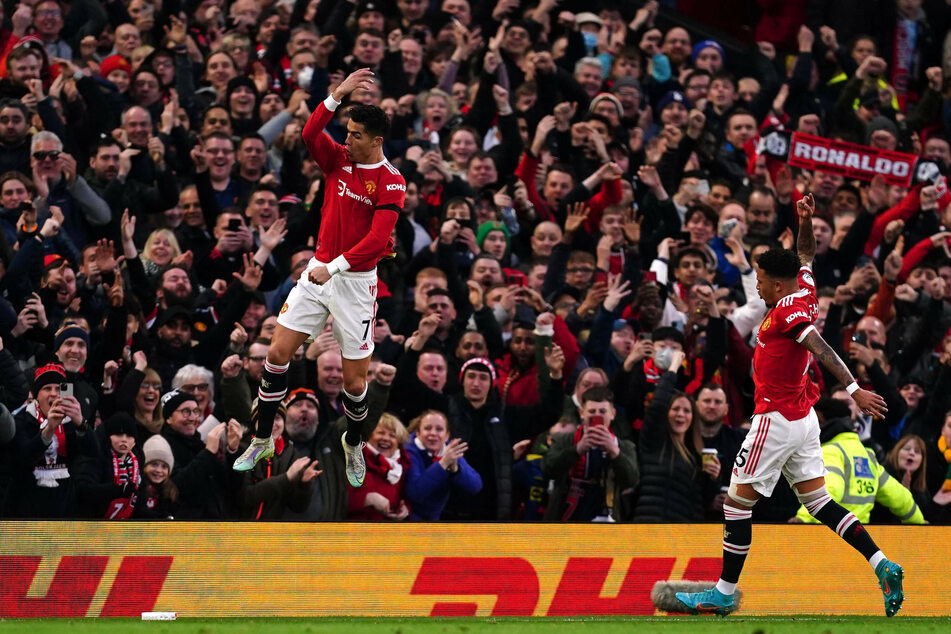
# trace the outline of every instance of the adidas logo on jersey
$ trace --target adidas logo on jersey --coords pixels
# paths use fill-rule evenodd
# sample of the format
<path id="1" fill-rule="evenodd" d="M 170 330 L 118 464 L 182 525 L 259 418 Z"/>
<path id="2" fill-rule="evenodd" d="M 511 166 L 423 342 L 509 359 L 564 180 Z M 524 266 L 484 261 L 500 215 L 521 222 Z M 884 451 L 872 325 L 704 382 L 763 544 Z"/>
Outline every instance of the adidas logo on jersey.
<path id="1" fill-rule="evenodd" d="M 352 175 L 352 167 L 350 166 L 343 166 L 342 170 L 346 172 L 347 173 L 351 173 Z"/>
<path id="2" fill-rule="evenodd" d="M 368 344 L 364 342 L 360 348 L 361 351 L 364 351 L 369 350 Z"/>

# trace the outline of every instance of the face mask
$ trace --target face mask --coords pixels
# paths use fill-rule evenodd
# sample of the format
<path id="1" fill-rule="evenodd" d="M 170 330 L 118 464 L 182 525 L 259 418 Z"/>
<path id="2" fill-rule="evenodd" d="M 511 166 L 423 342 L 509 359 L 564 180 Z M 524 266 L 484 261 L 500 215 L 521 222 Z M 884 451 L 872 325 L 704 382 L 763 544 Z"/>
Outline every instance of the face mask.
<path id="1" fill-rule="evenodd" d="M 309 90 L 314 73 L 314 69 L 308 66 L 301 69 L 297 74 L 296 80 L 299 87 L 303 90 Z"/>
<path id="2" fill-rule="evenodd" d="M 660 348 L 655 353 L 653 358 L 655 366 L 662 371 L 666 371 L 670 368 L 672 361 L 672 350 L 669 348 Z"/>
<path id="3" fill-rule="evenodd" d="M 586 48 L 590 50 L 595 48 L 598 42 L 598 33 L 583 32 L 582 35 L 584 42 Z"/>

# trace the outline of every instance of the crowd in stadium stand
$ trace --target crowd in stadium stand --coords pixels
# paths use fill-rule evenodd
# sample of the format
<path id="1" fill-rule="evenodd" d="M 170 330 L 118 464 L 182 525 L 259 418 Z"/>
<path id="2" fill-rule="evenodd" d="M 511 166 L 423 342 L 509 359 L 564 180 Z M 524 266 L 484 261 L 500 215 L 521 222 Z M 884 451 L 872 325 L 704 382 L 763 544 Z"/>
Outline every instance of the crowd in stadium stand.
<path id="1" fill-rule="evenodd" d="M 648 0 L 26 0 L 3 3 L 0 70 L 0 518 L 649 522 L 720 521 L 727 484 L 753 411 L 751 364 L 757 333 L 768 309 L 756 291 L 755 256 L 775 245 L 796 248 L 796 199 L 814 194 L 819 330 L 864 386 L 886 398 L 888 416 L 871 421 L 816 362 L 807 370 L 823 395 L 817 404 L 831 493 L 872 522 L 951 523 L 951 196 L 942 175 L 951 170 L 951 7 L 942 0 L 760 1 L 730 34 L 707 26 L 700 2 Z M 394 233 L 395 256 L 381 261 L 365 438 L 366 483 L 354 490 L 344 476 L 341 354 L 330 325 L 297 351 L 274 432 L 278 453 L 244 474 L 230 468 L 247 443 L 270 336 L 289 291 L 314 254 L 325 182 L 300 137 L 310 113 L 349 72 L 366 66 L 375 72 L 374 88 L 351 94 L 326 131 L 343 143 L 349 104 L 376 104 L 392 118 L 384 153 L 407 179 L 406 201 Z M 767 141 L 792 132 L 860 145 L 869 153 L 921 156 L 935 173 L 906 181 L 786 163 Z M 754 508 L 756 521 L 795 522 L 799 503 L 782 481 L 771 499 Z"/>

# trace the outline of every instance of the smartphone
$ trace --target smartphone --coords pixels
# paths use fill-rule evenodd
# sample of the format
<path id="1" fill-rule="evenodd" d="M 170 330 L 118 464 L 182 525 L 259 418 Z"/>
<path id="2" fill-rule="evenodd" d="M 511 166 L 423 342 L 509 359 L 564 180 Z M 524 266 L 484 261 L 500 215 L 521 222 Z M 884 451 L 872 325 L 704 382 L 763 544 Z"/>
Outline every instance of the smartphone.
<path id="1" fill-rule="evenodd" d="M 656 272 L 650 271 L 645 271 L 642 275 L 642 281 L 657 284 L 657 276 Z"/>
<path id="2" fill-rule="evenodd" d="M 600 416 L 592 416 L 588 422 L 589 426 L 602 426 L 605 424 L 604 417 Z"/>
<path id="3" fill-rule="evenodd" d="M 60 386 L 60 398 L 70 397 L 74 397 L 74 387 L 72 383 L 61 383 Z"/>
<path id="4" fill-rule="evenodd" d="M 227 231 L 238 232 L 241 228 L 241 220 L 236 218 L 232 218 L 228 220 Z"/>
<path id="5" fill-rule="evenodd" d="M 857 332 L 852 335 L 851 340 L 852 341 L 859 344 L 863 346 L 868 346 L 867 333 L 863 332 Z"/>
<path id="6" fill-rule="evenodd" d="M 707 196 L 710 192 L 710 186 L 708 180 L 700 180 L 697 187 L 697 192 L 702 196 Z"/>
<path id="7" fill-rule="evenodd" d="M 688 231 L 680 231 L 677 239 L 685 244 L 690 244 L 692 240 L 692 234 Z"/>
<path id="8" fill-rule="evenodd" d="M 511 273 L 507 275 L 507 284 L 516 286 L 523 287 L 527 285 L 527 280 L 526 276 L 520 273 Z"/>
<path id="9" fill-rule="evenodd" d="M 721 223 L 718 235 L 720 238 L 724 239 L 728 238 L 739 223 L 739 220 L 736 218 L 728 218 Z"/>

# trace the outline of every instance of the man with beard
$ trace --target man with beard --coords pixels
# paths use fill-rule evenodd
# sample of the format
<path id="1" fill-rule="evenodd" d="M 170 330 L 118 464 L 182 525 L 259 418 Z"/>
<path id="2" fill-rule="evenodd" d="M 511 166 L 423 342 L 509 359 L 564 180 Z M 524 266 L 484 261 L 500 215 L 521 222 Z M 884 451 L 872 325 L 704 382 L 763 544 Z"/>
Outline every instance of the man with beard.
<path id="1" fill-rule="evenodd" d="M 206 331 L 198 344 L 192 347 L 192 323 L 194 316 L 194 307 L 182 305 L 177 297 L 168 302 L 167 307 L 157 312 L 153 325 L 156 348 L 154 353 L 150 355 L 150 365 L 159 373 L 165 385 L 171 385 L 174 375 L 181 366 L 192 362 L 205 367 L 216 367 L 222 350 L 227 346 L 233 325 L 244 314 L 261 279 L 261 269 L 246 257 L 244 271 L 234 274 L 237 283 L 232 283 L 219 300 L 217 306 L 221 308 L 217 321 Z M 174 294 L 182 293 L 189 286 L 181 276 L 185 273 L 180 267 L 164 272 L 167 280 L 170 271 L 179 271 L 173 276 L 174 282 L 165 282 L 173 285 L 170 290 Z M 168 298 L 163 287 L 162 296 L 166 302 Z"/>
<path id="2" fill-rule="evenodd" d="M 25 105 L 17 99 L 5 98 L 0 101 L 0 174 L 9 171 L 16 171 L 26 174 L 30 173 L 30 135 L 29 131 L 31 115 Z"/>
<path id="3" fill-rule="evenodd" d="M 347 482 L 343 449 L 339 439 L 347 427 L 347 416 L 318 417 L 319 408 L 318 397 L 311 389 L 299 388 L 289 392 L 284 401 L 287 411 L 285 434 L 293 442 L 295 454 L 319 461 L 318 467 L 322 470 L 307 510 L 301 514 L 286 513 L 283 519 L 303 521 L 340 521 L 346 517 L 347 503 Z M 387 405 L 390 389 L 396 370 L 392 365 L 380 364 L 373 380 L 368 383 L 367 404 L 368 414 L 362 425 L 362 436 L 369 438 Z"/>
<path id="4" fill-rule="evenodd" d="M 506 407 L 522 407 L 533 406 L 546 399 L 540 387 L 539 372 L 547 373 L 544 366 L 539 368 L 537 361 L 546 358 L 556 347 L 565 358 L 564 364 L 566 373 L 571 374 L 578 357 L 578 343 L 563 321 L 552 313 L 541 313 L 534 322 L 516 322 L 513 328 L 508 352 L 496 363 L 500 396 Z M 543 339 L 541 345 L 545 356 L 536 356 L 536 337 Z M 553 381 L 542 381 L 549 386 Z"/>
<path id="5" fill-rule="evenodd" d="M 776 201 L 771 191 L 761 187 L 756 187 L 750 195 L 747 207 L 746 218 L 747 230 L 747 239 L 751 241 L 774 239 L 778 233 L 776 209 Z"/>
<path id="6" fill-rule="evenodd" d="M 729 406 L 726 393 L 721 385 L 714 383 L 705 383 L 696 395 L 697 412 L 699 416 L 700 430 L 705 448 L 716 448 L 718 461 L 723 467 L 720 471 L 719 478 L 720 488 L 728 486 L 730 481 L 730 470 L 728 466 L 733 464 L 746 435 L 746 430 L 734 428 L 728 422 Z M 704 499 L 705 516 L 712 520 L 721 514 L 726 495 L 718 492 L 713 500 Z"/>
<path id="7" fill-rule="evenodd" d="M 131 145 L 124 150 L 111 136 L 99 141 L 94 154 L 90 159 L 85 177 L 90 186 L 109 206 L 114 217 L 118 217 L 127 208 L 139 221 L 136 240 L 143 244 L 151 228 L 149 217 L 177 204 L 178 187 L 173 173 L 165 168 L 164 161 L 156 165 L 143 149 Z M 134 107 L 122 115 L 127 124 L 138 116 L 147 117 L 147 113 L 142 108 Z M 150 183 L 140 180 L 150 170 L 155 176 Z"/>
<path id="8" fill-rule="evenodd" d="M 241 197 L 240 186 L 236 179 L 232 178 L 232 169 L 235 164 L 235 147 L 230 135 L 224 132 L 216 131 L 208 134 L 192 149 L 191 157 L 195 164 L 196 185 L 202 210 L 204 214 L 206 226 L 214 226 L 219 210 L 225 208 L 237 206 Z"/>
<path id="9" fill-rule="evenodd" d="M 670 63 L 672 77 L 677 78 L 682 68 L 688 65 L 692 54 L 692 48 L 690 34 L 684 29 L 680 27 L 673 27 L 665 35 L 662 43 L 661 52 L 666 55 Z"/>

